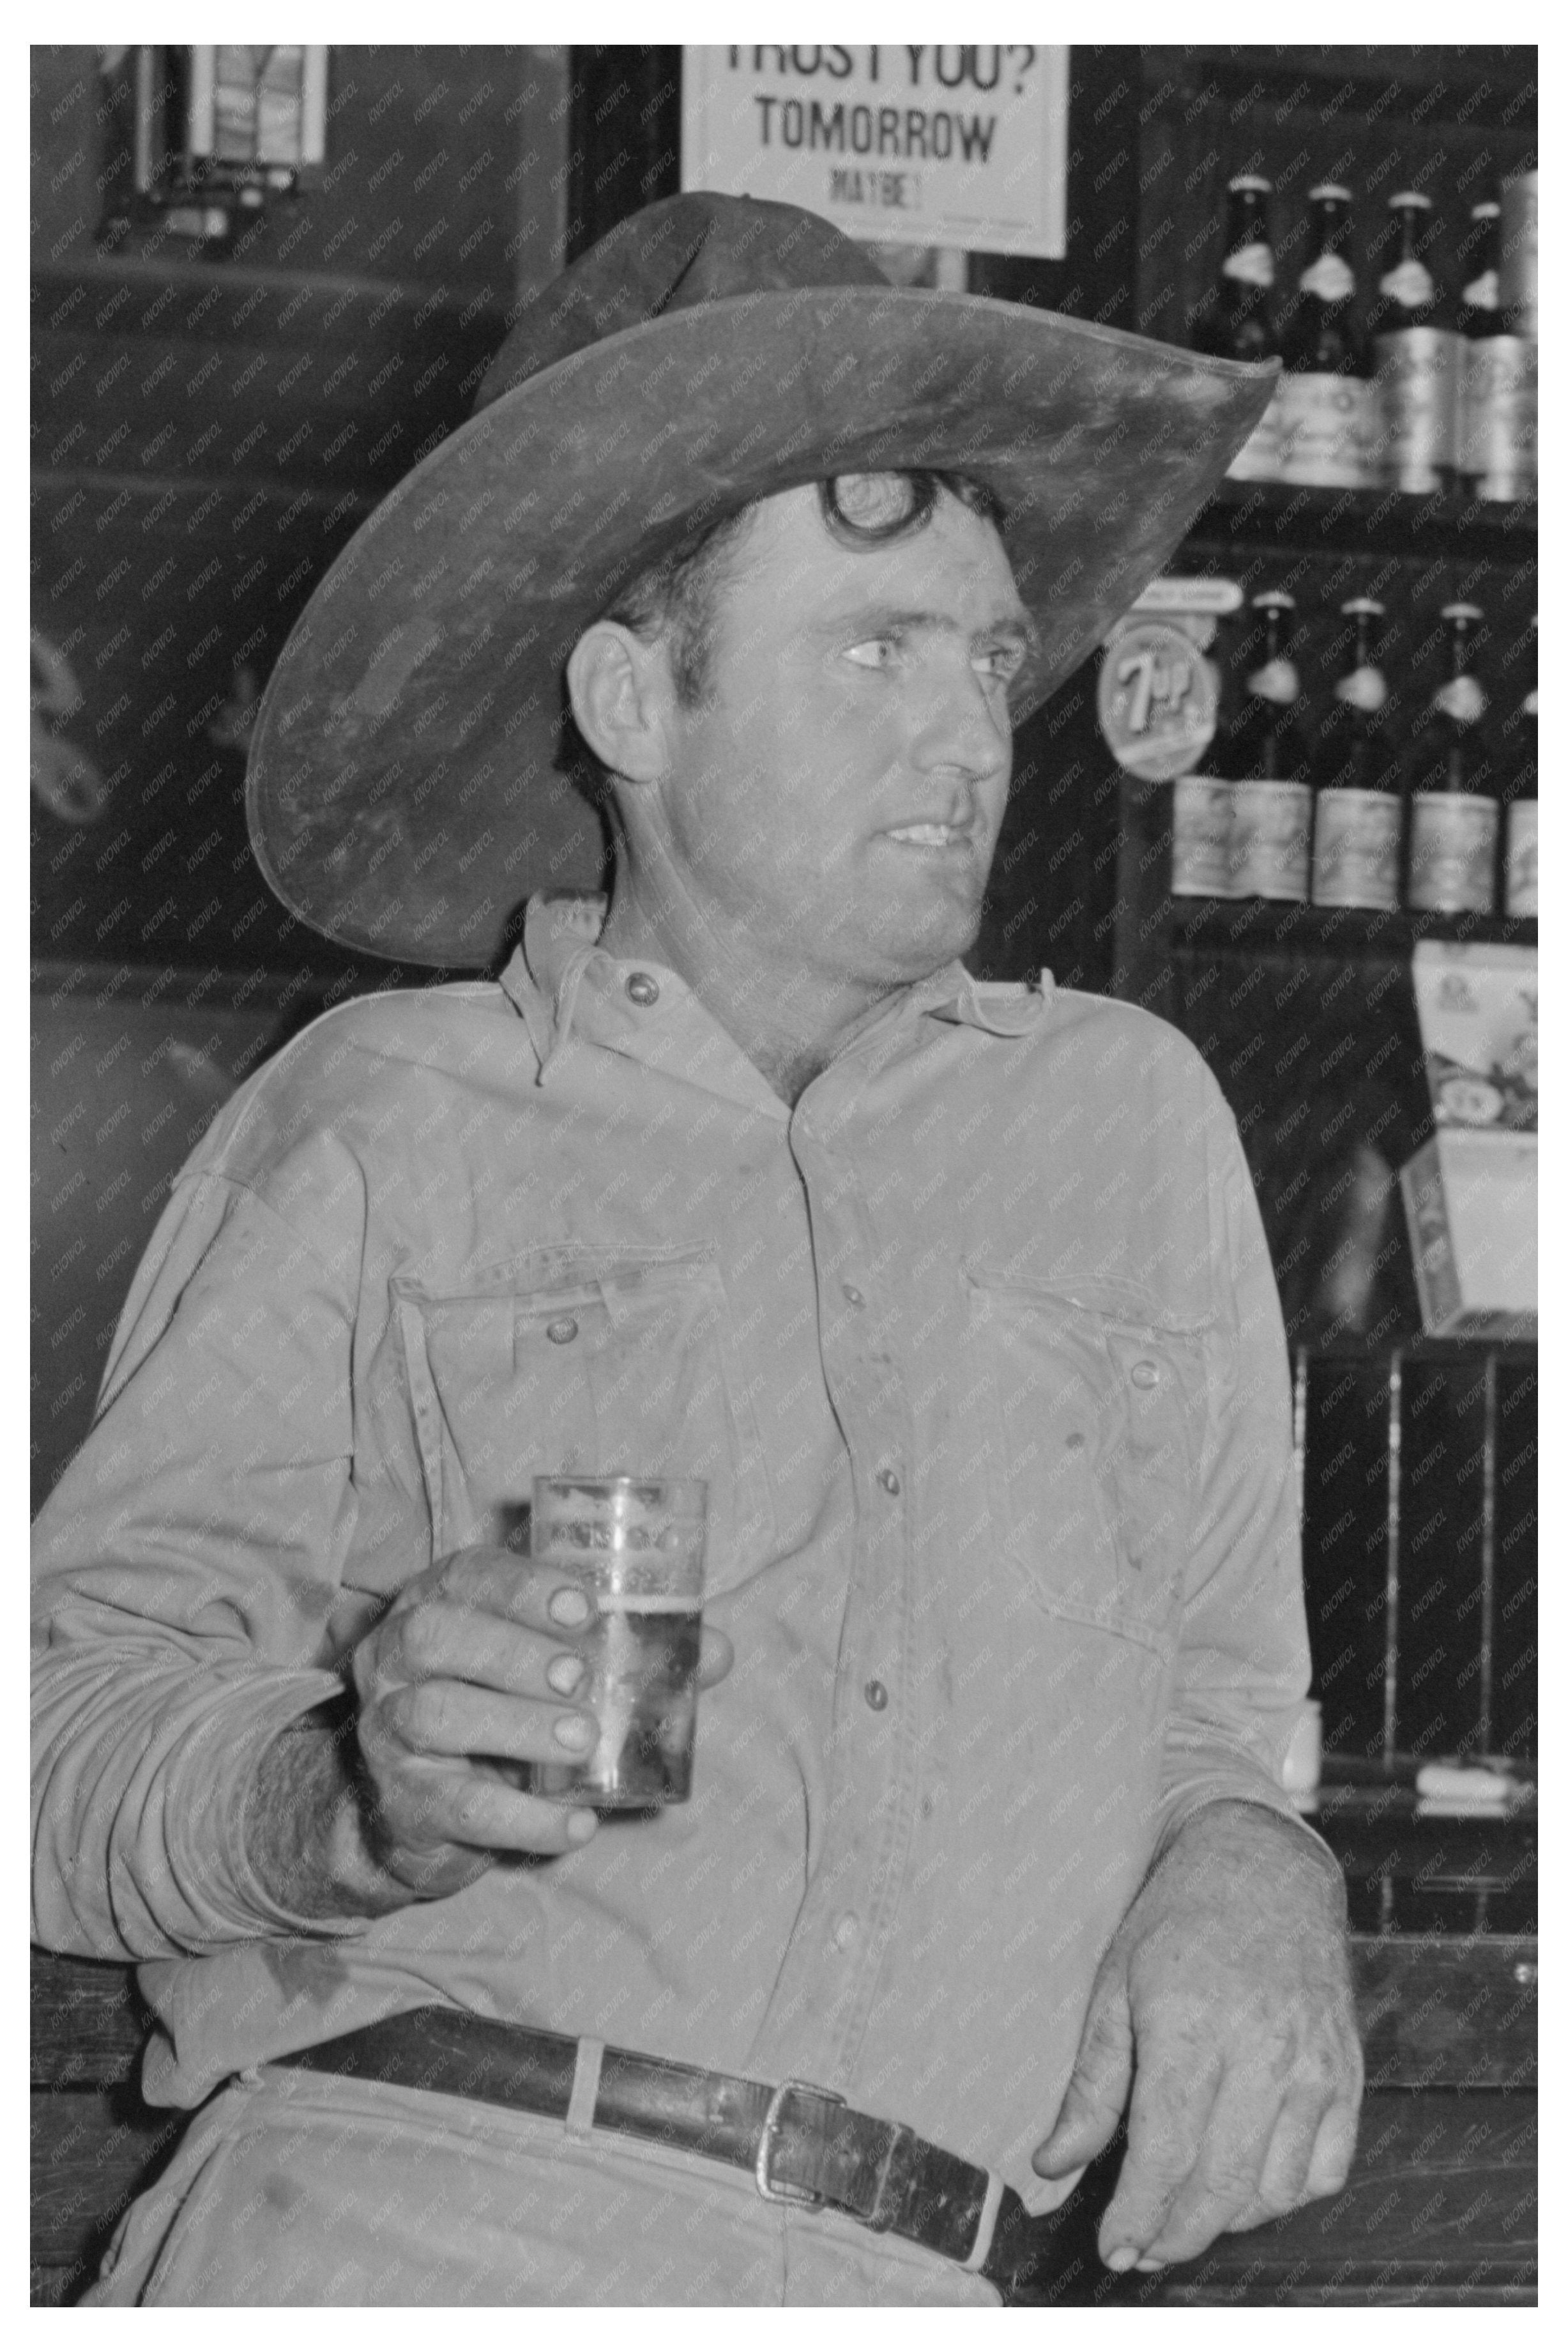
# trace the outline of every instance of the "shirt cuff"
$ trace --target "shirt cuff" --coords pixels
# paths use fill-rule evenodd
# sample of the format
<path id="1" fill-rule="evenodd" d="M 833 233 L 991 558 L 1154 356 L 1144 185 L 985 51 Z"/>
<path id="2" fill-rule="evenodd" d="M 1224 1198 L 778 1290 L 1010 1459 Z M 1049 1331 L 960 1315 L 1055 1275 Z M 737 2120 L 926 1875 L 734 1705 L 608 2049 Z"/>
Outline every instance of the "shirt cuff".
<path id="1" fill-rule="evenodd" d="M 324 1670 L 251 1672 L 229 1684 L 183 1742 L 164 1803 L 171 1867 L 191 1912 L 204 1923 L 204 1939 L 215 1944 L 287 1934 L 315 1938 L 361 1934 L 373 1923 L 366 1916 L 306 1916 L 277 1902 L 257 1875 L 246 1851 L 243 1832 L 244 1809 L 260 1758 L 280 1732 L 319 1706 L 343 1696 L 341 1678 Z"/>

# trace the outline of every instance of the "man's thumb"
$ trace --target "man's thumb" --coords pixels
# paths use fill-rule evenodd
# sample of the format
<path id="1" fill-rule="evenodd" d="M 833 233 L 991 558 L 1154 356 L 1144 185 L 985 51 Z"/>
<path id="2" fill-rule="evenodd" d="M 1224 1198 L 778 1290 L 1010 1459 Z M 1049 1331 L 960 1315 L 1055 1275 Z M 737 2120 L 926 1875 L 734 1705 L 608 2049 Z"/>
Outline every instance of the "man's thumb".
<path id="1" fill-rule="evenodd" d="M 1130 2010 L 1124 1987 L 1119 1983 L 1091 2007 L 1073 2070 L 1051 2135 L 1035 2151 L 1031 2160 L 1036 2172 L 1053 2179 L 1085 2165 L 1112 2141 L 1132 2086 L 1133 2039 Z"/>

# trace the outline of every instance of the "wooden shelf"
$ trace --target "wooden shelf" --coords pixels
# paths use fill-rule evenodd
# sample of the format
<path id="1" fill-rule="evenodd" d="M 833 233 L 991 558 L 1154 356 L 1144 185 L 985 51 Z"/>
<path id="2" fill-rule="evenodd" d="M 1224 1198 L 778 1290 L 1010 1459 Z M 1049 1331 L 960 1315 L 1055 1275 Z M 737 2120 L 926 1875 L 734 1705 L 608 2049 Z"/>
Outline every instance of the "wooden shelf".
<path id="1" fill-rule="evenodd" d="M 1379 1788 L 1323 1786 L 1318 1792 L 1317 1811 L 1304 1817 L 1332 1847 L 1349 1877 L 1385 1875 L 1429 1889 L 1484 1892 L 1536 1882 L 1538 1816 L 1534 1795 L 1493 1813 L 1418 1813 L 1416 1794 L 1411 1787 L 1392 1784 Z"/>
<path id="2" fill-rule="evenodd" d="M 1406 960 L 1418 940 L 1537 946 L 1537 919 L 1324 908 L 1252 899 L 1239 901 L 1173 898 L 1167 901 L 1167 936 L 1174 944 L 1215 949 L 1278 950 L 1297 956 L 1331 956 L 1339 961 L 1375 954 Z"/>
<path id="3" fill-rule="evenodd" d="M 1190 527 L 1188 546 L 1238 545 L 1317 552 L 1343 551 L 1370 555 L 1450 556 L 1513 563 L 1533 562 L 1537 550 L 1538 509 L 1535 499 L 1513 502 L 1477 499 L 1459 490 L 1423 496 L 1392 490 L 1312 488 L 1281 483 L 1226 480 Z"/>

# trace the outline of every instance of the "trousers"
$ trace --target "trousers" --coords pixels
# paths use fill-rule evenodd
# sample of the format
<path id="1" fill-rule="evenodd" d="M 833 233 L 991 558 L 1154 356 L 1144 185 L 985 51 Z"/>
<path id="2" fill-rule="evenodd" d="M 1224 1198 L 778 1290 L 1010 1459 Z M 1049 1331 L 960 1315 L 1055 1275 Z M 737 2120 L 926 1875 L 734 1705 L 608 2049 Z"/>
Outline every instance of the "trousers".
<path id="1" fill-rule="evenodd" d="M 842 2215 L 765 2201 L 745 2173 L 701 2158 L 458 2097 L 267 2066 L 234 2079 L 198 2113 L 164 2174 L 125 2214 L 85 2305 L 995 2306 L 1000 2299 L 989 2283 L 917 2246 L 875 2235 Z"/>

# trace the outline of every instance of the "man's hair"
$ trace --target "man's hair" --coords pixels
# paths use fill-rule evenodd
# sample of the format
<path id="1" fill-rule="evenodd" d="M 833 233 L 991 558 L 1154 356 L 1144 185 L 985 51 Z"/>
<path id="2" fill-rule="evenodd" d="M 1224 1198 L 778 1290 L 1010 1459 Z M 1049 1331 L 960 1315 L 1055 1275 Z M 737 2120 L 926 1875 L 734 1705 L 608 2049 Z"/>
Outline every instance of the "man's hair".
<path id="1" fill-rule="evenodd" d="M 636 577 L 601 617 L 622 625 L 645 642 L 667 631 L 674 682 L 683 708 L 699 709 L 707 696 L 716 627 L 719 592 L 729 579 L 760 499 L 712 522 L 699 536 Z M 925 527 L 943 490 L 1001 531 L 1005 516 L 1000 502 L 988 488 L 958 474 L 935 468 L 841 475 L 815 484 L 822 518 L 832 535 L 846 545 L 868 546 L 910 537 Z"/>

